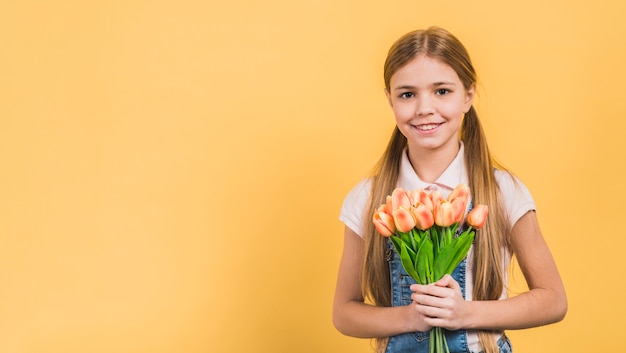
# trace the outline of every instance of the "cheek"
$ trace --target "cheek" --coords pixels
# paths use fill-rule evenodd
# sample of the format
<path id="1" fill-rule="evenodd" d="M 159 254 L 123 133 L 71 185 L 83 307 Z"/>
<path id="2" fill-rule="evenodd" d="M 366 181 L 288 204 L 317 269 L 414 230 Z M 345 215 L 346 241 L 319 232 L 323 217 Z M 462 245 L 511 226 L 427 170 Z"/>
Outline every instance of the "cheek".
<path id="1" fill-rule="evenodd" d="M 398 119 L 405 119 L 409 118 L 413 116 L 414 110 L 409 105 L 405 104 L 395 104 L 393 108 L 393 112 L 397 120 Z"/>
<path id="2" fill-rule="evenodd" d="M 440 110 L 441 114 L 451 119 L 457 119 L 455 118 L 461 119 L 464 113 L 465 109 L 465 105 L 463 104 L 449 104 L 451 105 L 446 105 L 441 107 Z"/>

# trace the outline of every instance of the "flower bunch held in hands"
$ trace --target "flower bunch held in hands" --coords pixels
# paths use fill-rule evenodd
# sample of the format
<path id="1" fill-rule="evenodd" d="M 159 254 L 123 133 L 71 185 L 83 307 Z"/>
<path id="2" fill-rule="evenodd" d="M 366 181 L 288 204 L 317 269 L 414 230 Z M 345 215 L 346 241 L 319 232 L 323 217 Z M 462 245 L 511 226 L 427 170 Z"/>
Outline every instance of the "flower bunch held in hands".
<path id="1" fill-rule="evenodd" d="M 407 191 L 398 187 L 386 199 L 386 203 L 379 207 L 373 217 L 375 228 L 382 236 L 389 237 L 400 258 L 404 270 L 419 284 L 429 284 L 437 281 L 447 274 L 451 274 L 458 264 L 466 257 L 475 236 L 475 229 L 479 229 L 485 224 L 488 211 L 487 205 L 475 205 L 465 220 L 465 214 L 471 192 L 466 185 L 460 184 L 444 199 L 439 191 L 427 192 L 422 189 Z M 443 331 L 439 328 L 435 328 L 431 331 L 430 352 L 449 352 Z M 465 221 L 469 225 L 459 236 L 455 236 L 458 227 Z"/>

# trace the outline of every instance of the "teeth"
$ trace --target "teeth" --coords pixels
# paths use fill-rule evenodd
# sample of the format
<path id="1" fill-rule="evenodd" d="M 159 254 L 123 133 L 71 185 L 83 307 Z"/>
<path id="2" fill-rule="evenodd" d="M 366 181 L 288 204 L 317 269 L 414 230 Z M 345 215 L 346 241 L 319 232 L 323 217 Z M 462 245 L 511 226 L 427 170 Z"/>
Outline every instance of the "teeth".
<path id="1" fill-rule="evenodd" d="M 431 130 L 436 128 L 439 125 L 435 124 L 430 124 L 426 125 L 422 125 L 418 126 L 418 129 L 428 131 L 426 130 Z"/>

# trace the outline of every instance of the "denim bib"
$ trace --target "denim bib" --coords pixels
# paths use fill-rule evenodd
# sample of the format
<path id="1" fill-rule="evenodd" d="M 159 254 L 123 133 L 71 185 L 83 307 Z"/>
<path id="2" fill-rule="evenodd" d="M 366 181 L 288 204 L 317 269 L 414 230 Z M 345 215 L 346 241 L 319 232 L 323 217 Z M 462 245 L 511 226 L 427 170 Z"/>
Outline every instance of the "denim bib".
<path id="1" fill-rule="evenodd" d="M 388 246 L 386 254 L 389 264 L 392 295 L 392 306 L 405 306 L 412 303 L 410 286 L 416 283 L 413 278 L 406 273 L 402 266 L 399 254 L 394 249 L 391 241 L 388 241 Z M 390 337 L 385 353 L 412 353 L 429 352 L 429 346 L 430 332 L 411 332 Z M 444 330 L 445 335 L 450 353 L 472 353 L 469 349 L 467 341 L 467 330 L 450 331 Z M 452 277 L 459 283 L 464 298 L 466 298 L 465 288 L 466 288 L 467 257 L 453 270 Z M 504 334 L 497 343 L 501 353 L 511 353 L 512 349 L 509 340 Z M 460 226 L 457 230 L 457 236 L 462 230 Z"/>

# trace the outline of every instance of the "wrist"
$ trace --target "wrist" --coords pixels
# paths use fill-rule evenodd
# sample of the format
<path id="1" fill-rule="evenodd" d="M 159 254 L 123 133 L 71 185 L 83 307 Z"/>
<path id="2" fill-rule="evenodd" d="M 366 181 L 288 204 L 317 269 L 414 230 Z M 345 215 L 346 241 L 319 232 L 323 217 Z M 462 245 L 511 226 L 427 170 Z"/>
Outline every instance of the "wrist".
<path id="1" fill-rule="evenodd" d="M 480 325 L 479 320 L 481 316 L 480 301 L 466 301 L 466 312 L 465 319 L 463 323 L 463 328 L 471 330 L 475 329 L 479 329 Z"/>
<path id="2" fill-rule="evenodd" d="M 429 331 L 431 327 L 427 325 L 424 321 L 422 315 L 418 312 L 414 302 L 403 307 L 404 319 L 403 318 L 404 325 L 403 332 L 425 332 Z"/>

